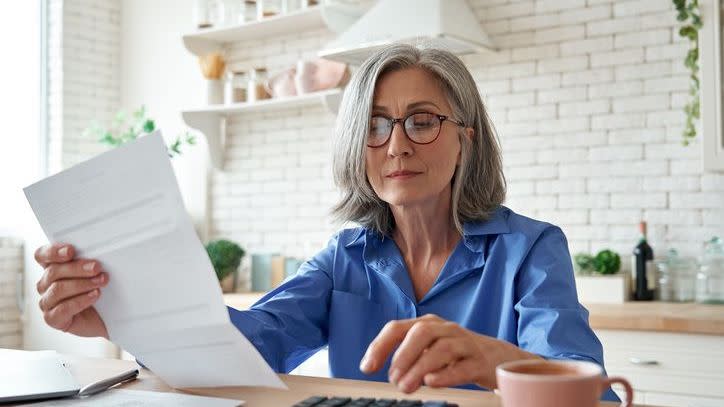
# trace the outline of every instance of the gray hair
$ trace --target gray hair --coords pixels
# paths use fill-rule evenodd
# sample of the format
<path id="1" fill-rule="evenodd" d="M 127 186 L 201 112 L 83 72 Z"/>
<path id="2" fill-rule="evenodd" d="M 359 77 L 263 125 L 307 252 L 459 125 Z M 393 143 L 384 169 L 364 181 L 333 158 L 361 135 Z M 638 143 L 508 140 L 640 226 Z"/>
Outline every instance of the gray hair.
<path id="1" fill-rule="evenodd" d="M 495 209 L 505 200 L 506 184 L 502 169 L 502 159 L 497 137 L 472 76 L 461 60 L 450 52 L 437 49 L 419 49 L 410 45 L 397 44 L 383 48 L 365 61 L 351 79 L 344 93 L 336 123 L 334 146 L 333 167 L 334 182 L 342 193 L 342 199 L 332 208 L 332 215 L 338 220 L 356 222 L 383 235 L 389 235 L 394 228 L 394 219 L 388 204 L 376 195 L 366 176 L 366 143 L 376 81 L 387 73 L 408 68 L 422 68 L 438 79 L 456 118 L 475 131 L 472 140 L 465 136 L 463 128 L 458 131 L 461 144 L 461 161 L 452 178 L 452 219 L 457 230 L 463 234 L 462 222 L 487 220 Z"/>

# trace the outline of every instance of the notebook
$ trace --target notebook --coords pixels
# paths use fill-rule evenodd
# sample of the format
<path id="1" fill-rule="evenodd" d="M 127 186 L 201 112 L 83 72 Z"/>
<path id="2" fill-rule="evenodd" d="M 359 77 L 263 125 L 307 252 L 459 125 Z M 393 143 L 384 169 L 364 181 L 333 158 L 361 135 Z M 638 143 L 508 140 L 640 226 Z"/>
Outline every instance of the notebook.
<path id="1" fill-rule="evenodd" d="M 0 403 L 4 403 L 72 396 L 78 393 L 81 386 L 74 378 L 55 351 L 24 351 L 5 349 L 0 349 L 0 399 Z"/>

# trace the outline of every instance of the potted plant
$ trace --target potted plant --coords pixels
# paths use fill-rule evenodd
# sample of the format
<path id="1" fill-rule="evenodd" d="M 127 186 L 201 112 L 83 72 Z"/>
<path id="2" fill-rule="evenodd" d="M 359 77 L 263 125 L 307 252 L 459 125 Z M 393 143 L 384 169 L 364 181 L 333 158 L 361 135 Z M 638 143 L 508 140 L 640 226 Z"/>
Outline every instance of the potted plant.
<path id="1" fill-rule="evenodd" d="M 236 286 L 238 273 L 238 269 L 245 252 L 239 245 L 229 240 L 223 239 L 219 239 L 208 242 L 205 247 L 210 260 L 214 268 L 217 278 L 222 286 L 222 292 L 233 292 Z"/>
<path id="2" fill-rule="evenodd" d="M 100 143 L 115 147 L 119 146 L 127 142 L 132 141 L 144 134 L 148 134 L 156 130 L 156 126 L 155 121 L 147 116 L 146 108 L 143 105 L 129 116 L 122 110 L 117 112 L 113 120 L 107 129 L 96 122 L 83 131 L 84 136 L 95 137 Z M 185 144 L 194 145 L 196 141 L 194 136 L 187 132 L 178 136 L 175 139 L 168 147 L 168 153 L 171 158 L 181 154 L 181 147 Z"/>
<path id="3" fill-rule="evenodd" d="M 576 273 L 576 285 L 580 302 L 592 303 L 621 303 L 627 300 L 629 296 L 629 280 L 623 273 L 619 273 L 621 266 L 620 256 L 612 250 L 605 249 L 600 251 L 594 256 L 588 253 L 579 253 L 574 256 L 574 269 Z"/>

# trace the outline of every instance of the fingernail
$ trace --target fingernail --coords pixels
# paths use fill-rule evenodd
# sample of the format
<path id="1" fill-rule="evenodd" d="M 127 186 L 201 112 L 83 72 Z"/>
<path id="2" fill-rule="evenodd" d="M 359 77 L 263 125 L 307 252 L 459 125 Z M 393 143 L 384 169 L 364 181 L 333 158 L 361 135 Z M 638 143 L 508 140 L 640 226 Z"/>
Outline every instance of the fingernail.
<path id="1" fill-rule="evenodd" d="M 102 274 L 101 274 L 97 276 L 91 279 L 91 280 L 94 284 L 98 284 L 102 283 L 104 279 L 104 275 Z"/>
<path id="2" fill-rule="evenodd" d="M 92 272 L 95 265 L 95 262 L 90 262 L 86 263 L 82 266 L 84 270 L 88 272 Z"/>
<path id="3" fill-rule="evenodd" d="M 397 384 L 397 380 L 399 379 L 400 371 L 397 369 L 392 369 L 389 373 L 389 379 L 392 384 Z"/>
<path id="4" fill-rule="evenodd" d="M 62 257 L 66 257 L 68 254 L 68 247 L 66 246 L 64 246 L 58 250 L 57 253 L 58 255 Z"/>
<path id="5" fill-rule="evenodd" d="M 410 381 L 408 380 L 406 380 L 402 379 L 404 380 L 400 382 L 398 386 L 399 389 L 406 393 L 410 392 L 412 385 Z"/>
<path id="6" fill-rule="evenodd" d="M 366 355 L 362 360 L 360 364 L 360 370 L 362 370 L 364 372 L 368 371 L 370 368 L 370 362 Z"/>
<path id="7" fill-rule="evenodd" d="M 97 297 L 99 290 L 95 289 L 88 293 L 88 296 L 92 298 Z"/>

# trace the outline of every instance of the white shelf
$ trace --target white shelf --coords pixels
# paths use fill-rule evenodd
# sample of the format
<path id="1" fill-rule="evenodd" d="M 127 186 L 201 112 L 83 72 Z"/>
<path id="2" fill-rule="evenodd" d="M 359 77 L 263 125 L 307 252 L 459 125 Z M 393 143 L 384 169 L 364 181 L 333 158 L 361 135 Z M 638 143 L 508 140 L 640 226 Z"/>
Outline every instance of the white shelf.
<path id="1" fill-rule="evenodd" d="M 226 45 L 234 42 L 268 38 L 275 36 L 298 33 L 302 31 L 326 27 L 335 32 L 340 32 L 346 29 L 360 17 L 369 5 L 348 4 L 337 1 L 333 1 L 326 4 L 315 6 L 281 15 L 271 17 L 258 21 L 225 27 L 203 29 L 184 35 L 183 40 L 185 47 L 193 54 L 199 56 L 214 52 L 223 50 Z"/>
<path id="2" fill-rule="evenodd" d="M 187 125 L 203 133 L 207 139 L 213 167 L 222 170 L 224 163 L 224 150 L 226 143 L 226 119 L 228 115 L 258 112 L 297 107 L 301 108 L 318 105 L 324 106 L 332 112 L 336 113 L 340 103 L 343 91 L 339 88 L 291 97 L 269 99 L 251 103 L 240 103 L 228 105 L 215 105 L 182 111 L 182 118 Z"/>

